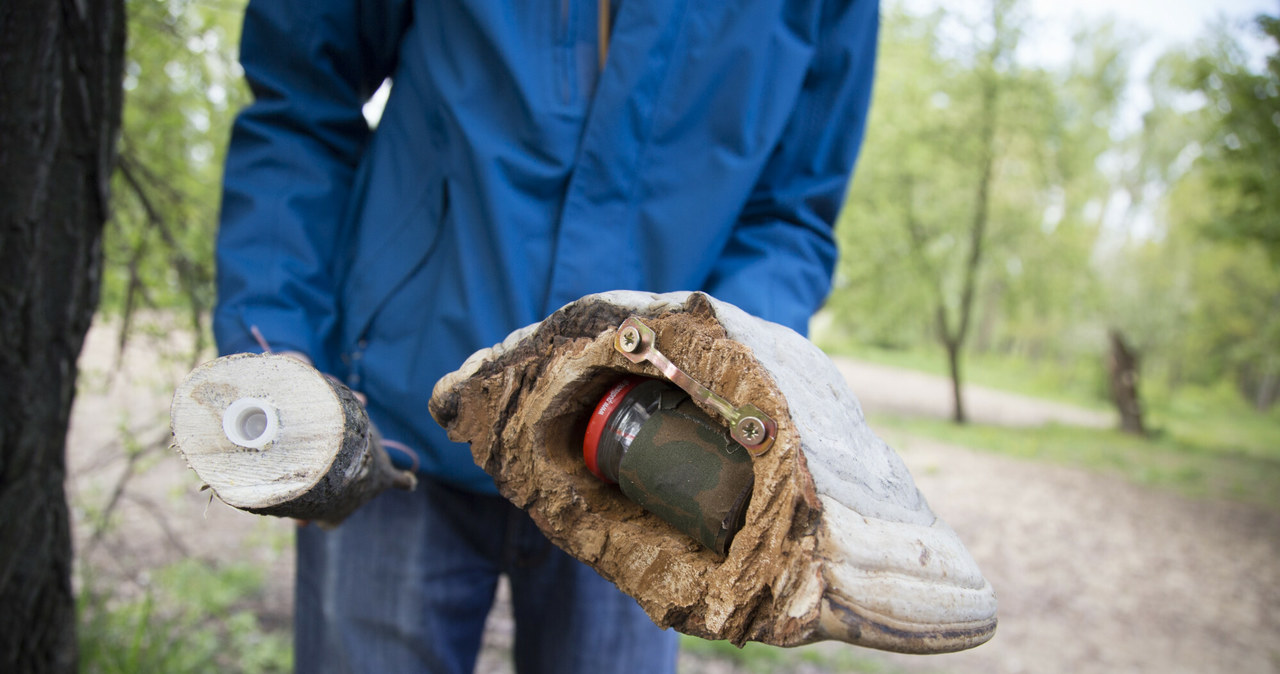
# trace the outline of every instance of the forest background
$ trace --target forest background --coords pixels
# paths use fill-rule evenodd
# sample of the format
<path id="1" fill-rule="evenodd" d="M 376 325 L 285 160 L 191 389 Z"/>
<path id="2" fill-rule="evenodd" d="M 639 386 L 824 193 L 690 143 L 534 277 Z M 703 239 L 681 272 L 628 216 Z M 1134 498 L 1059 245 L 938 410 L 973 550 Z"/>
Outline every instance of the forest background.
<path id="1" fill-rule="evenodd" d="M 1067 58 L 1052 64 L 1032 57 L 1039 21 L 1025 2 L 998 0 L 962 12 L 886 2 L 874 101 L 865 144 L 836 233 L 841 251 L 834 291 L 813 325 L 813 338 L 828 351 L 1102 410 L 1113 409 L 1117 353 L 1132 356 L 1141 424 L 1131 432 L 1058 426 L 1028 431 L 885 417 L 877 423 L 970 446 L 1086 467 L 1196 497 L 1226 498 L 1280 509 L 1280 189 L 1280 24 L 1275 17 L 1225 17 L 1205 25 L 1195 41 L 1170 47 L 1143 73 L 1133 67 L 1145 37 L 1123 22 L 1096 20 L 1075 24 Z M 193 336 L 190 360 L 208 355 L 214 241 L 223 155 L 233 114 L 249 99 L 235 55 L 243 3 L 236 0 L 129 0 L 124 117 L 105 253 L 100 320 L 118 325 L 121 353 L 131 334 L 176 330 Z M 154 604 L 117 600 L 81 566 L 81 635 L 86 662 L 133 662 L 147 655 L 144 629 L 161 610 Z M 221 626 L 210 642 L 240 668 L 270 670 L 288 666 L 284 641 L 261 640 L 259 626 L 249 617 Z M 238 589 L 255 587 L 252 574 L 231 566 L 201 581 L 206 601 L 230 611 Z M 85 518 L 97 539 L 111 528 L 111 493 Z M 155 577 L 189 587 L 194 577 L 176 566 Z M 958 384 L 952 410 L 955 422 L 968 421 Z M 122 439 L 123 450 L 142 457 L 147 446 Z"/>

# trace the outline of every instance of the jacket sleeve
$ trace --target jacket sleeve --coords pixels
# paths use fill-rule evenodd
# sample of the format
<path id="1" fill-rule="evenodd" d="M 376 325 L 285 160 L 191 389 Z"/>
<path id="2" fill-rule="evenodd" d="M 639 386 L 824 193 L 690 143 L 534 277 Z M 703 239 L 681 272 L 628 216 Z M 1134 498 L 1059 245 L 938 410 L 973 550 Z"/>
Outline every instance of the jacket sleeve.
<path id="1" fill-rule="evenodd" d="M 781 139 L 765 167 L 709 280 L 708 291 L 718 298 L 731 302 L 752 314 L 780 323 L 806 334 L 809 319 L 829 294 L 837 254 L 833 228 L 864 132 L 871 93 L 878 28 L 878 0 L 840 0 L 825 3 L 815 53 L 800 94 Z"/>
<path id="2" fill-rule="evenodd" d="M 316 357 L 335 324 L 335 260 L 346 238 L 342 221 L 356 168 L 370 132 L 361 107 L 393 69 L 401 35 L 409 19 L 408 2 L 361 0 L 259 0 L 249 3 L 242 33 L 241 60 L 254 100 L 236 118 L 228 151 L 216 252 L 218 298 L 212 324 L 221 353 L 259 350 L 250 328 L 256 325 L 275 351 L 294 350 Z"/>

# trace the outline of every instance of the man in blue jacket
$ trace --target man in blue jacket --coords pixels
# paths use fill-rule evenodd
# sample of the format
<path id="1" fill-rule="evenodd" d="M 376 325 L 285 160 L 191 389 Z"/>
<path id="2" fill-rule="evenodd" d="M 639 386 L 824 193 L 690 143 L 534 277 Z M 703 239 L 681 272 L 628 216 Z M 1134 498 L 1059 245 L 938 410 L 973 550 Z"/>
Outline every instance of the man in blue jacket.
<path id="1" fill-rule="evenodd" d="M 516 626 L 514 657 L 521 672 L 671 671 L 675 661 L 675 636 L 654 626 L 631 599 L 547 542 L 525 514 L 498 497 L 492 481 L 432 422 L 425 405 L 433 383 L 474 351 L 586 294 L 613 289 L 701 290 L 801 332 L 829 289 L 836 252 L 832 227 L 864 128 L 875 51 L 877 0 L 553 0 L 497 3 L 474 0 L 265 0 L 251 2 L 243 25 L 242 62 L 255 99 L 235 123 L 227 162 L 219 239 L 216 337 L 223 353 L 271 349 L 296 352 L 366 395 L 370 417 L 422 480 L 415 493 L 385 493 L 332 532 L 299 529 L 295 649 L 299 671 L 470 672 L 499 574 L 509 575 Z M 360 108 L 387 77 L 394 83 L 376 131 L 370 131 Z"/>

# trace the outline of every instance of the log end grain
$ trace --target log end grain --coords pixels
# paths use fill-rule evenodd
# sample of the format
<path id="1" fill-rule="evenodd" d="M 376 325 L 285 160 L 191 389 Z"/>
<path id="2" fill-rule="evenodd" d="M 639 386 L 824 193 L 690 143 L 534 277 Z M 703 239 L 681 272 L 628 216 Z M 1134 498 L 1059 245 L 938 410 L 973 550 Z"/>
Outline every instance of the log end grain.
<path id="1" fill-rule="evenodd" d="M 236 354 L 211 361 L 194 369 L 175 391 L 171 412 L 174 445 L 201 479 L 228 505 L 249 512 L 309 520 L 334 525 L 386 487 L 413 488 L 413 475 L 395 470 L 374 437 L 367 415 L 352 392 L 295 358 L 273 354 Z"/>

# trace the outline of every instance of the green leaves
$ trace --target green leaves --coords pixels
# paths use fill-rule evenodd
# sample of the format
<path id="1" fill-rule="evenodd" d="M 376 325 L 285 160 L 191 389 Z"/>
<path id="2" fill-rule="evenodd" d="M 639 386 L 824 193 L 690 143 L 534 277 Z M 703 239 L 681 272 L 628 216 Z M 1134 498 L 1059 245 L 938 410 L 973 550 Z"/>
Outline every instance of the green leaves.
<path id="1" fill-rule="evenodd" d="M 1258 245 L 1267 253 L 1274 264 L 1280 265 L 1280 189 L 1280 124 L 1280 52 L 1275 51 L 1268 57 L 1266 68 L 1256 72 L 1249 68 L 1239 46 L 1224 37 L 1223 43 L 1194 62 L 1191 89 L 1204 96 L 1212 130 L 1204 140 L 1204 151 L 1197 163 L 1197 170 L 1202 172 L 1210 187 L 1213 218 L 1202 225 L 1207 236 L 1245 246 Z M 1280 20 L 1264 16 L 1257 19 L 1257 25 L 1271 42 L 1273 49 L 1280 46 Z"/>
<path id="2" fill-rule="evenodd" d="M 1039 67 L 1018 59 L 1020 5 L 996 1 L 984 26 L 942 11 L 917 16 L 890 5 L 883 16 L 881 58 L 867 139 L 838 229 L 842 253 L 836 284 L 828 309 L 833 329 L 858 342 L 905 349 L 935 339 L 968 342 L 973 349 L 1101 369 L 1108 328 L 1119 328 L 1140 350 L 1148 380 L 1171 386 L 1230 381 L 1261 408 L 1280 396 L 1280 188 L 1280 18 L 1260 17 L 1256 23 L 1272 45 L 1263 68 L 1226 24 L 1216 26 L 1192 49 L 1170 51 L 1160 59 L 1145 84 L 1152 100 L 1137 130 L 1122 121 L 1129 99 L 1131 55 L 1139 42 L 1117 24 L 1082 25 L 1075 33 L 1073 58 L 1062 67 Z M 986 192 L 981 189 L 987 156 L 992 158 Z"/>
<path id="3" fill-rule="evenodd" d="M 218 565 L 191 559 L 158 568 L 139 596 L 129 596 L 91 576 L 83 578 L 78 600 L 79 623 L 78 637 L 83 673 L 186 672 L 285 672 L 291 669 L 292 656 L 288 635 L 265 629 L 246 602 L 262 592 L 263 573 L 247 564 Z"/>
<path id="4" fill-rule="evenodd" d="M 1059 346 L 1081 308 L 1097 302 L 1093 278 L 1079 272 L 1088 265 L 1112 187 L 1099 164 L 1111 145 L 1109 136 L 1127 73 L 1127 43 L 1112 30 L 1081 32 L 1076 48 L 1087 56 L 1060 73 L 1024 63 L 1016 58 L 1027 18 L 1019 2 L 992 2 L 987 19 L 975 25 L 942 10 L 920 17 L 890 7 L 883 21 L 880 67 L 866 144 L 838 229 L 844 251 L 832 309 L 835 321 L 862 341 L 902 347 L 934 336 L 952 352 L 972 337 L 984 349 L 998 345 L 1041 352 Z"/>
<path id="5" fill-rule="evenodd" d="M 1180 113 L 1171 102 L 1153 112 L 1167 118 L 1180 116 L 1187 131 L 1183 156 L 1193 156 L 1181 173 L 1173 175 L 1167 197 L 1167 259 L 1178 259 L 1170 271 L 1185 279 L 1180 320 L 1168 345 L 1166 370 L 1171 378 L 1206 385 L 1226 378 L 1259 409 L 1269 408 L 1280 395 L 1280 190 L 1275 189 L 1280 182 L 1280 22 L 1271 17 L 1260 17 L 1254 22 L 1268 38 L 1270 51 L 1264 69 L 1253 66 L 1239 39 L 1219 25 L 1193 52 L 1164 61 L 1162 100 L 1175 101 L 1179 95 L 1201 103 Z"/>
<path id="6" fill-rule="evenodd" d="M 236 59 L 243 0 L 213 4 L 186 0 L 130 0 L 126 5 L 129 21 L 125 71 L 125 105 L 119 161 L 112 186 L 114 211 L 104 238 L 105 258 L 102 310 L 123 315 L 127 322 L 138 308 L 176 309 L 190 315 L 192 325 L 201 333 L 202 321 L 213 300 L 213 245 L 216 229 L 221 170 L 231 119 L 247 98 Z"/>

